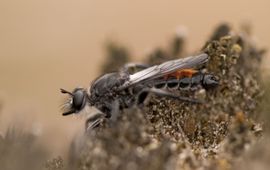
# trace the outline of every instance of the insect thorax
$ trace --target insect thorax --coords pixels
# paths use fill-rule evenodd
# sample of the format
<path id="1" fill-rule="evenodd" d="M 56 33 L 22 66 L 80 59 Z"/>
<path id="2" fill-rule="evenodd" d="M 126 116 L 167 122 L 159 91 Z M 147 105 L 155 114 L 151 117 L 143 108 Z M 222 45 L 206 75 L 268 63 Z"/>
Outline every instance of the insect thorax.
<path id="1" fill-rule="evenodd" d="M 119 73 L 115 72 L 116 73 L 110 73 L 103 75 L 94 81 L 90 89 L 90 99 L 95 106 L 96 101 L 97 102 L 104 102 L 113 98 L 116 97 L 118 88 L 123 84 L 125 80 L 122 79 Z"/>

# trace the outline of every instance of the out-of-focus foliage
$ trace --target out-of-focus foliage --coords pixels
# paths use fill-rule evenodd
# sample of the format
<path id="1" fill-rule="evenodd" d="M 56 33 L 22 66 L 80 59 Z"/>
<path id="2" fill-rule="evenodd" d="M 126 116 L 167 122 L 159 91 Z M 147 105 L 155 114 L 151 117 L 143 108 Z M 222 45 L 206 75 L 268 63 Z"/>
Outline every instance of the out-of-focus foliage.
<path id="1" fill-rule="evenodd" d="M 158 48 L 154 49 L 146 58 L 146 63 L 154 65 L 155 64 L 159 64 L 166 61 L 176 59 L 182 57 L 185 50 L 184 48 L 185 46 L 185 35 L 182 30 L 178 30 L 180 31 L 176 34 L 175 35 L 172 40 L 169 44 L 169 46 L 168 50 L 160 48 Z"/>
<path id="2" fill-rule="evenodd" d="M 24 132 L 20 129 L 17 127 L 15 128 L 9 128 L 6 133 L 3 137 L 0 137 L 0 169 L 7 170 L 24 170 L 41 169 L 45 169 L 44 167 L 44 163 L 48 157 L 48 153 L 45 147 L 39 143 L 37 143 L 37 136 L 29 132 Z"/>
<path id="3" fill-rule="evenodd" d="M 46 169 L 51 170 L 60 170 L 64 168 L 64 165 L 62 157 L 59 156 L 50 160 L 47 160 L 47 161 L 44 166 Z"/>
<path id="4" fill-rule="evenodd" d="M 106 45 L 106 61 L 103 66 L 101 72 L 104 73 L 112 72 L 116 71 L 130 60 L 129 52 L 128 49 L 123 46 L 121 46 L 115 43 L 111 42 Z"/>

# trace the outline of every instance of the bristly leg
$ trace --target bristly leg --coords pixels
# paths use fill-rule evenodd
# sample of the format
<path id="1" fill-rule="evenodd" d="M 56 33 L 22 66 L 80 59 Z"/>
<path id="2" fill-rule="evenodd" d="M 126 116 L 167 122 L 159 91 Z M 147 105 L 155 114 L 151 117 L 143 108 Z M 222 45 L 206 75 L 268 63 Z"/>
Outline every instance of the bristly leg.
<path id="1" fill-rule="evenodd" d="M 90 117 L 86 120 L 85 127 L 85 131 L 86 133 L 91 131 L 93 129 L 97 128 L 105 117 L 103 113 L 96 113 L 96 114 Z"/>
<path id="2" fill-rule="evenodd" d="M 149 89 L 146 89 L 141 92 L 138 96 L 137 100 L 137 104 L 140 106 L 143 105 L 146 99 L 150 93 L 151 93 L 157 96 L 170 98 L 194 104 L 203 104 L 204 102 L 197 99 L 190 98 L 177 95 L 174 94 L 170 92 L 164 90 L 153 88 Z"/>

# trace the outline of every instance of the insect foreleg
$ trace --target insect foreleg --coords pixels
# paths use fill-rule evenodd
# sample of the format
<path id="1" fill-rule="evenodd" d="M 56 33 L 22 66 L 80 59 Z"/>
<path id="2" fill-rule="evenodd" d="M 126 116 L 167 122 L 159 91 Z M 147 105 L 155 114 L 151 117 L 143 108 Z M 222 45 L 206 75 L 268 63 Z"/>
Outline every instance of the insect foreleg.
<path id="1" fill-rule="evenodd" d="M 85 126 L 86 132 L 89 132 L 93 129 L 97 128 L 104 119 L 108 120 L 109 125 L 112 126 L 114 122 L 115 124 L 119 116 L 120 111 L 119 108 L 119 101 L 116 100 L 110 104 L 111 103 L 106 103 L 106 104 L 98 110 L 101 111 L 94 114 L 90 114 L 92 115 L 86 120 Z"/>
<path id="2" fill-rule="evenodd" d="M 97 113 L 93 115 L 92 115 L 86 120 L 85 125 L 85 131 L 88 132 L 89 132 L 93 129 L 97 128 L 103 120 L 105 118 L 105 114 L 103 113 Z"/>

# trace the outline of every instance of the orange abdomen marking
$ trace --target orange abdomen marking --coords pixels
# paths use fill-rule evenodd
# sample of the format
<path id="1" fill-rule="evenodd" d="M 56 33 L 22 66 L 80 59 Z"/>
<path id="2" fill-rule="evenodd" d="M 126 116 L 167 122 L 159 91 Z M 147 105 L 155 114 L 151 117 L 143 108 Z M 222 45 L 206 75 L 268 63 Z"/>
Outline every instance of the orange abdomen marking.
<path id="1" fill-rule="evenodd" d="M 167 79 L 171 77 L 174 77 L 178 79 L 185 77 L 187 77 L 191 78 L 194 74 L 198 72 L 197 70 L 191 69 L 180 69 L 182 70 L 178 70 L 174 72 L 164 76 L 164 79 Z"/>

